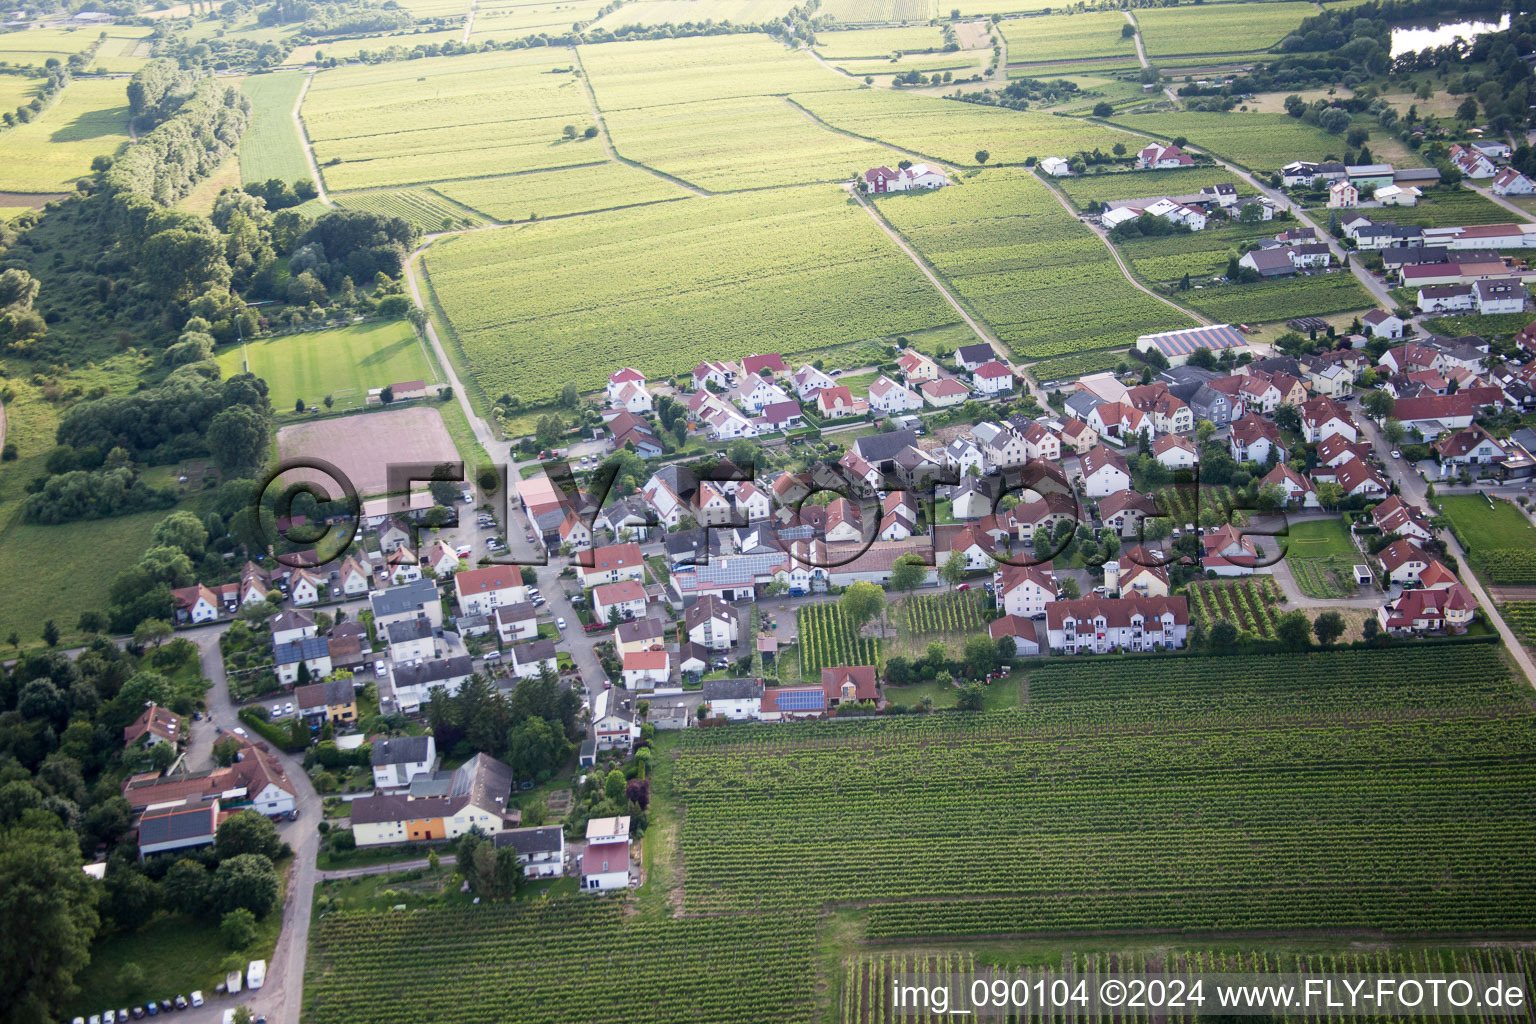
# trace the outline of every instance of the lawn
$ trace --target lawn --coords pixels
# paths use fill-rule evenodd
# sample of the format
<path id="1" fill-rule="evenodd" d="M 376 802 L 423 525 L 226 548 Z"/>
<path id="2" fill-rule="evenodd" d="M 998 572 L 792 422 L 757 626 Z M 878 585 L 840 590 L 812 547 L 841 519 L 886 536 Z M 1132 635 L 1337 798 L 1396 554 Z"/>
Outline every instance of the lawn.
<path id="1" fill-rule="evenodd" d="M 1299 26 L 1304 19 L 1318 13 L 1315 5 L 1299 2 L 1224 4 L 1182 7 L 1148 8 L 1135 12 L 1143 35 L 1143 43 L 1150 58 L 1257 51 L 1270 48 Z"/>
<path id="2" fill-rule="evenodd" d="M 1352 567 L 1364 561 L 1363 557 L 1353 545 L 1341 518 L 1290 523 L 1288 536 L 1285 541 L 1285 560 L 1303 594 L 1315 599 L 1339 599 L 1353 591 Z"/>
<path id="3" fill-rule="evenodd" d="M 1010 64 L 1114 56 L 1135 57 L 1134 39 L 1122 36 L 1122 31 L 1129 23 L 1120 11 L 1110 10 L 1064 15 L 1054 15 L 1003 21 L 1000 27 L 1007 44 L 1007 56 Z"/>
<path id="4" fill-rule="evenodd" d="M 864 89 L 853 92 L 827 92 L 794 95 L 793 99 L 824 122 L 864 138 L 885 142 L 929 158 L 967 166 L 977 166 L 976 152 L 986 150 L 989 163 L 1021 163 L 1030 156 L 1064 155 L 1099 148 L 1108 153 L 1117 141 L 1134 151 L 1144 142 L 1108 126 L 1042 113 L 960 103 L 928 96 L 882 90 Z"/>
<path id="5" fill-rule="evenodd" d="M 436 377 L 414 328 L 408 321 L 400 320 L 270 337 L 227 348 L 216 357 L 226 378 L 247 369 L 268 382 L 273 407 L 280 412 L 289 412 L 299 398 L 310 404 L 319 404 L 327 394 L 334 396 L 336 410 L 362 408 L 368 389 L 404 381 L 419 380 L 436 381 Z"/>
<path id="6" fill-rule="evenodd" d="M 89 173 L 92 160 L 99 155 L 113 155 L 128 142 L 127 79 L 78 79 L 73 80 L 53 103 L 33 121 L 0 132 L 0 191 L 29 192 L 58 192 L 71 189 L 76 180 Z"/>
<path id="7" fill-rule="evenodd" d="M 442 184 L 435 187 L 434 191 L 499 221 L 514 222 L 619 208 L 647 203 L 687 198 L 690 193 L 675 184 L 648 172 L 618 162 L 605 162 L 587 166 Z"/>
<path id="8" fill-rule="evenodd" d="M 1442 511 L 1451 521 L 1458 537 L 1466 547 L 1474 568 L 1491 583 L 1509 585 L 1536 585 L 1536 528 L 1515 506 L 1501 499 L 1490 500 L 1483 495 L 1456 495 L 1440 498 Z"/>
<path id="9" fill-rule="evenodd" d="M 932 700 L 934 709 L 954 708 L 961 690 L 954 685 L 926 682 L 907 686 L 886 686 L 883 693 L 887 702 L 914 708 L 925 698 Z M 1021 678 L 1014 674 L 1007 677 L 995 680 L 984 688 L 986 711 L 1017 707 L 1019 703 Z"/>
<path id="10" fill-rule="evenodd" d="M 199 990 L 211 1001 L 215 999 L 214 987 L 225 979 L 221 965 L 230 952 L 220 936 L 218 918 L 214 915 L 197 919 L 161 913 L 137 932 L 121 933 L 94 943 L 90 951 L 90 964 L 74 978 L 82 993 L 66 1009 L 65 1016 L 96 1014 L 109 1007 L 139 1006 L 149 999 L 160 999 Z M 257 926 L 256 942 L 238 954 L 245 960 L 271 960 L 281 926 L 283 902 L 288 883 L 287 862 L 278 865 L 279 891 L 275 907 Z M 124 965 L 135 963 L 145 972 L 146 984 L 134 989 L 124 989 L 117 980 Z"/>
<path id="11" fill-rule="evenodd" d="M 290 183 L 310 179 L 311 173 L 292 113 L 307 76 L 303 71 L 289 71 L 248 76 L 241 82 L 241 90 L 252 102 L 252 116 L 239 148 L 240 171 L 242 182 L 263 182 L 275 178 Z"/>
<path id="12" fill-rule="evenodd" d="M 32 100 L 40 91 L 46 79 L 22 73 L 0 73 L 0 112 L 10 112 Z"/>
<path id="13" fill-rule="evenodd" d="M 599 388 L 614 365 L 633 365 L 654 378 L 691 369 L 701 357 L 735 358 L 761 349 L 768 336 L 786 356 L 953 323 L 955 314 L 910 261 L 895 248 L 866 213 L 835 188 L 778 190 L 653 205 L 445 238 L 429 247 L 422 258 L 437 298 L 485 394 L 516 393 L 527 402 L 547 401 L 571 380 L 584 391 Z M 518 281 L 517 288 L 495 287 L 503 281 Z M 875 289 L 881 301 L 867 301 Z"/>
<path id="14" fill-rule="evenodd" d="M 539 48 L 346 67 L 317 74 L 302 107 L 305 123 L 328 187 L 337 190 L 416 184 L 578 164 L 603 159 L 601 145 L 595 140 L 566 141 L 562 132 L 567 123 L 581 130 L 592 122 L 585 96 L 565 56 Z"/>
<path id="15" fill-rule="evenodd" d="M 1191 325 L 1181 314 L 1129 285 L 1101 241 L 1068 214 L 1044 185 L 1030 173 L 1009 168 L 985 171 L 956 185 L 930 193 L 887 196 L 876 202 L 881 212 L 928 259 L 965 301 L 1020 358 L 1040 358 L 1132 343 L 1139 334 Z"/>
<path id="16" fill-rule="evenodd" d="M 1235 185 L 1242 191 L 1252 191 L 1245 185 L 1235 179 L 1232 173 L 1220 167 L 1198 166 L 1177 170 L 1157 170 L 1086 174 L 1052 180 L 1052 184 L 1068 196 L 1079 209 L 1086 209 L 1091 202 L 1102 202 L 1197 192 L 1205 186 L 1226 183 Z"/>

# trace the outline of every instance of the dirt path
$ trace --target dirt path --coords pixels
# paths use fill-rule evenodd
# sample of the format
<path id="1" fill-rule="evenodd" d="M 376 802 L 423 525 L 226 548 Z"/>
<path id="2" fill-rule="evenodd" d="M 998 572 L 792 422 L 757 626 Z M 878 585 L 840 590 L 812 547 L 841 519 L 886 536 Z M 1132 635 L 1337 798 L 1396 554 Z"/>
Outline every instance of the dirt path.
<path id="1" fill-rule="evenodd" d="M 461 44 L 468 45 L 475 20 L 477 5 L 477 0 L 469 0 L 468 8 L 463 35 L 461 40 Z"/>
<path id="2" fill-rule="evenodd" d="M 1136 29 L 1133 39 L 1139 63 L 1143 69 L 1152 67 L 1146 53 L 1140 30 L 1139 23 L 1132 12 L 1128 10 L 1124 12 L 1127 22 Z M 1170 86 L 1164 86 L 1162 91 L 1169 101 L 1177 107 L 1178 101 L 1177 97 Z"/>
<path id="3" fill-rule="evenodd" d="M 606 154 L 610 159 L 646 172 L 671 183 L 699 197 L 707 197 L 715 194 L 679 178 L 620 155 L 613 145 L 608 129 L 577 48 L 571 47 L 571 52 L 576 65 L 579 70 L 584 93 Z"/>
<path id="4" fill-rule="evenodd" d="M 907 242 L 866 199 L 855 186 L 849 184 L 843 186 L 876 223 L 911 260 L 980 339 L 991 344 L 998 354 L 1007 352 L 1008 348 L 971 316 L 930 267 Z"/>
<path id="5" fill-rule="evenodd" d="M 1080 221 L 1087 228 L 1105 245 L 1119 268 L 1126 281 L 1140 291 L 1193 319 L 1200 324 L 1208 326 L 1214 322 L 1204 316 L 1182 306 L 1146 287 L 1134 276 L 1123 260 L 1117 248 L 1108 237 L 1107 233 L 1099 226 Z M 1037 168 L 1034 174 L 1062 206 L 1075 220 L 1081 217 L 1071 204 Z"/>
<path id="6" fill-rule="evenodd" d="M 334 205 L 328 197 L 320 170 L 314 155 L 300 111 L 316 72 L 310 71 L 293 107 L 291 115 L 300 138 L 302 147 L 317 191 L 317 198 L 325 205 Z"/>

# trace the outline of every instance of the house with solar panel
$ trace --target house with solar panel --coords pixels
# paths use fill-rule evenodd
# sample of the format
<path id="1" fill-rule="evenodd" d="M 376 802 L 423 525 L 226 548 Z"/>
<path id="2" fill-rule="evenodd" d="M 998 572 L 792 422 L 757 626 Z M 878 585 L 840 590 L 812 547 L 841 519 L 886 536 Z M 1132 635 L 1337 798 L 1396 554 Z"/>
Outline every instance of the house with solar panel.
<path id="1" fill-rule="evenodd" d="M 1144 353 L 1156 350 L 1162 354 L 1172 366 L 1183 365 L 1196 350 L 1205 349 L 1217 355 L 1230 351 L 1235 357 L 1249 351 L 1249 346 L 1243 334 L 1235 327 L 1225 324 L 1193 328 L 1143 335 L 1137 339 L 1137 349 Z"/>
<path id="2" fill-rule="evenodd" d="M 139 849 L 141 860 L 153 854 L 213 845 L 221 816 L 219 800 L 216 798 L 206 804 L 189 805 L 183 801 L 147 807 L 139 823 Z"/>
<path id="3" fill-rule="evenodd" d="M 826 692 L 820 685 L 768 687 L 764 689 L 760 704 L 759 719 L 764 722 L 781 722 L 823 717 L 828 709 Z"/>

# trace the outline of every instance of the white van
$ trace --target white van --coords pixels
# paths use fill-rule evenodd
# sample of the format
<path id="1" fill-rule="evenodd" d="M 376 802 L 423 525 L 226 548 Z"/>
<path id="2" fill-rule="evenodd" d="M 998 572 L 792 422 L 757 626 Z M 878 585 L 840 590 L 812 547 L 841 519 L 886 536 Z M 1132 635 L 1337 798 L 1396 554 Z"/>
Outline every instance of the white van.
<path id="1" fill-rule="evenodd" d="M 254 960 L 249 963 L 246 975 L 247 987 L 252 990 L 260 989 L 264 982 L 266 966 L 265 960 Z"/>
<path id="2" fill-rule="evenodd" d="M 237 994 L 242 990 L 243 982 L 242 972 L 237 969 L 229 972 L 226 977 L 226 989 L 229 995 Z"/>

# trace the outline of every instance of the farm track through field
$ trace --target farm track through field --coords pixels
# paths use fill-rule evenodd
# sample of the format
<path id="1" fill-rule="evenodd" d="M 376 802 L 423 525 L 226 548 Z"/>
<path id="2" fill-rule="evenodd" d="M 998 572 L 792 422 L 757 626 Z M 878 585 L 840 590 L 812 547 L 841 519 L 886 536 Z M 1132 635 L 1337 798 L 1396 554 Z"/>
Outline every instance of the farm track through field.
<path id="1" fill-rule="evenodd" d="M 831 125 L 803 106 L 788 96 L 783 96 L 784 102 L 797 111 L 819 128 L 835 134 L 862 141 L 871 141 L 891 149 L 903 157 L 911 157 L 922 158 L 921 154 L 917 154 L 901 148 L 891 143 L 878 139 L 870 140 L 858 135 L 854 132 Z M 936 160 L 931 162 L 940 163 Z"/>
<path id="2" fill-rule="evenodd" d="M 477 5 L 476 0 L 469 0 L 464 30 L 461 42 L 464 46 L 469 43 L 475 19 Z"/>
<path id="3" fill-rule="evenodd" d="M 578 48 L 570 47 L 576 65 L 580 71 L 582 87 L 606 154 L 611 159 L 654 175 L 680 187 L 699 197 L 707 197 L 714 194 L 682 179 L 620 155 L 613 145 L 605 119 L 597 102 Z"/>
<path id="4" fill-rule="evenodd" d="M 1127 282 L 1137 289 L 1168 306 L 1190 317 L 1200 324 L 1209 326 L 1214 322 L 1203 315 L 1181 306 L 1147 287 L 1136 278 L 1124 261 L 1117 248 L 1111 241 L 1103 230 L 1085 222 L 1083 226 L 1089 230 L 1105 245 Z M 1080 216 L 1069 200 L 1044 176 L 1036 168 L 1034 174 L 1075 221 Z"/>
<path id="5" fill-rule="evenodd" d="M 327 194 L 323 177 L 317 164 L 306 128 L 300 112 L 316 72 L 311 71 L 299 93 L 291 112 L 311 174 L 317 190 L 317 197 L 322 204 L 333 205 Z"/>

